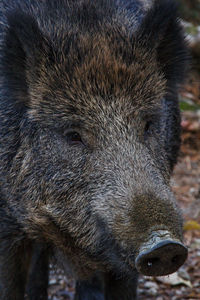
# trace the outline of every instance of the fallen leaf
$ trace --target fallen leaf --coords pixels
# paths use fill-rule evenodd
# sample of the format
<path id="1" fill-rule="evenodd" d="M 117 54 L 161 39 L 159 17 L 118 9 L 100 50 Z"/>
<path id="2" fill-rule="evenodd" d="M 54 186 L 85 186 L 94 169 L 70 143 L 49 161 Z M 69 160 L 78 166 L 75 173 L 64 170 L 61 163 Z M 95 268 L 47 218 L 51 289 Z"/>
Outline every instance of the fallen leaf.
<path id="1" fill-rule="evenodd" d="M 185 231 L 190 230 L 200 230 L 200 224 L 197 222 L 193 220 L 188 220 L 190 221 L 186 221 L 186 223 L 184 225 L 184 229 Z"/>
<path id="2" fill-rule="evenodd" d="M 189 287 L 192 288 L 192 285 L 190 281 L 188 280 L 186 280 L 179 276 L 177 272 L 175 273 L 174 273 L 170 275 L 166 276 L 156 277 L 156 280 L 165 284 L 174 286 L 179 285 L 184 285 Z"/>

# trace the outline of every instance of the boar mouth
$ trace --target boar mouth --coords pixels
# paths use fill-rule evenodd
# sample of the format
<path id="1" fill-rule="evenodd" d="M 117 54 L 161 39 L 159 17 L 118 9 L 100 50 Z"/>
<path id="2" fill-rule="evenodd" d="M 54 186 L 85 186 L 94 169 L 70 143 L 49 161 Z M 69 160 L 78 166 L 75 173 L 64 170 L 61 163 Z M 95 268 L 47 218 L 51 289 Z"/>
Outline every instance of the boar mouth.
<path id="1" fill-rule="evenodd" d="M 124 249 L 113 236 L 113 235 L 109 230 L 103 220 L 98 219 L 97 221 L 98 223 L 98 228 L 100 228 L 100 235 L 95 247 L 95 250 L 91 250 L 89 247 L 82 249 L 90 260 L 94 262 L 98 263 L 105 267 L 103 269 L 111 271 L 118 276 L 128 276 L 130 277 L 135 276 L 136 269 L 135 264 L 135 249 Z"/>

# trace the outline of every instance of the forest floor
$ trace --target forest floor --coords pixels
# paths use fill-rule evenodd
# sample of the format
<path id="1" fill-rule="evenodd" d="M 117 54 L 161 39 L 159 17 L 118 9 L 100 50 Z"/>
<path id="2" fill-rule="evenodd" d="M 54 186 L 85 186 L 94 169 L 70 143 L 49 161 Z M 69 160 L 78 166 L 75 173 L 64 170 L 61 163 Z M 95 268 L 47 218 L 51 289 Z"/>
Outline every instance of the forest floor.
<path id="1" fill-rule="evenodd" d="M 184 241 L 188 248 L 189 252 L 188 258 L 185 264 L 175 273 L 171 275 L 156 278 L 152 277 L 144 277 L 140 276 L 139 280 L 138 295 L 139 300 L 185 300 L 200 299 L 200 79 L 193 76 L 181 95 L 182 99 L 186 99 L 183 105 L 189 106 L 189 109 L 184 110 L 182 114 L 182 143 L 180 156 L 172 178 L 172 187 L 176 196 L 178 204 L 182 209 L 185 221 L 184 230 Z M 74 285 L 72 280 L 68 279 L 59 271 L 56 275 L 54 271 L 50 276 L 49 300 L 69 300 L 73 299 Z"/>

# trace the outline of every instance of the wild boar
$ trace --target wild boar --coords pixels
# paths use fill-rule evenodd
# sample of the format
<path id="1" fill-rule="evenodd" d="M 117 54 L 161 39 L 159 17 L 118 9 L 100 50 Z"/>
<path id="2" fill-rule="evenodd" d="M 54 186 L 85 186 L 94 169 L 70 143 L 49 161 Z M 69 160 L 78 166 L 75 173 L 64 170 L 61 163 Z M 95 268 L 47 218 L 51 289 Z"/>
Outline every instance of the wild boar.
<path id="1" fill-rule="evenodd" d="M 23 300 L 27 284 L 30 300 L 47 299 L 48 257 L 58 252 L 68 262 L 77 280 L 75 300 L 132 300 L 137 298 L 137 273 L 155 276 L 169 274 L 177 270 L 184 262 L 187 256 L 187 249 L 182 243 L 182 218 L 169 184 L 171 172 L 176 161 L 180 143 L 180 116 L 177 93 L 186 71 L 187 49 L 174 2 L 170 0 L 155 1 L 146 6 L 146 1 L 130 0 L 1 0 L 0 5 L 0 300 Z M 35 252 L 39 253 L 35 262 L 31 259 Z"/>

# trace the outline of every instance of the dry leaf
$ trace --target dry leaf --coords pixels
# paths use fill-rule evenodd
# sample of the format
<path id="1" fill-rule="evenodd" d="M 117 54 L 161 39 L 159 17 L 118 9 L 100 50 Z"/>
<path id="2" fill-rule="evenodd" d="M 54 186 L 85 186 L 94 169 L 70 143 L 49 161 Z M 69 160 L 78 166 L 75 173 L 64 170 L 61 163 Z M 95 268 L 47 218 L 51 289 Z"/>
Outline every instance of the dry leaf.
<path id="1" fill-rule="evenodd" d="M 156 280 L 165 284 L 174 286 L 177 285 L 181 285 L 181 284 L 189 287 L 192 288 L 192 285 L 190 281 L 188 280 L 186 280 L 179 276 L 177 272 L 175 273 L 174 273 L 170 275 L 166 276 L 156 277 Z"/>
<path id="2" fill-rule="evenodd" d="M 190 230 L 200 230 L 200 224 L 197 222 L 193 220 L 191 220 L 187 221 L 184 225 L 184 229 L 185 231 Z"/>

